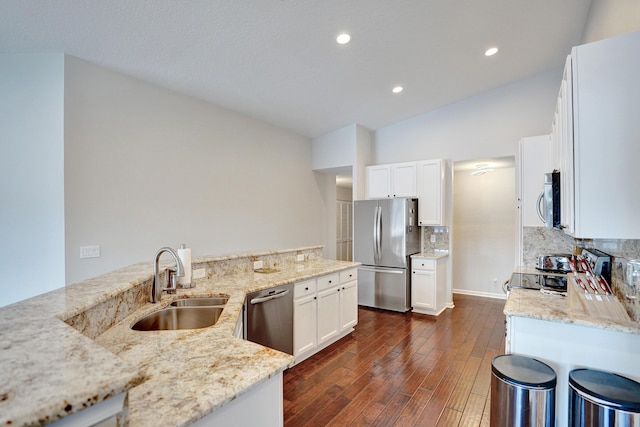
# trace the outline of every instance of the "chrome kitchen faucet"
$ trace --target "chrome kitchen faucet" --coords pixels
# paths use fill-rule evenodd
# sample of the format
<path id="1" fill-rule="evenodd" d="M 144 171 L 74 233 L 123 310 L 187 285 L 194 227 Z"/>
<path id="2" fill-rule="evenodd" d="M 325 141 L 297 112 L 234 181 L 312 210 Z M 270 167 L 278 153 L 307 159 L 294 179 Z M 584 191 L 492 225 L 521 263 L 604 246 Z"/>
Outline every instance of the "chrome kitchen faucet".
<path id="1" fill-rule="evenodd" d="M 154 267 L 154 275 L 151 289 L 150 302 L 155 303 L 161 301 L 162 291 L 166 291 L 171 294 L 175 293 L 177 288 L 177 277 L 181 277 L 184 276 L 184 269 L 182 263 L 175 250 L 169 247 L 163 247 L 158 250 L 155 256 Z M 164 251 L 170 253 L 173 257 L 176 263 L 175 269 L 169 268 L 167 271 L 168 278 L 167 283 L 167 287 L 163 287 L 160 283 L 158 268 L 159 260 Z"/>

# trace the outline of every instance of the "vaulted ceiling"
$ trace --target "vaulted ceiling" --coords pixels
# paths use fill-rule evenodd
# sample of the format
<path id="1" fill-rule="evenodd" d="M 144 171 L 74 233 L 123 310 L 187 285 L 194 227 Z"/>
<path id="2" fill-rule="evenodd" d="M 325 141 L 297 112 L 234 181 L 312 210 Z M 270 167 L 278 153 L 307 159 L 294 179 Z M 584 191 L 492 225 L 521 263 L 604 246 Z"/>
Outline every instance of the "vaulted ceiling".
<path id="1" fill-rule="evenodd" d="M 0 0 L 0 53 L 63 52 L 97 64 L 313 137 L 355 122 L 373 130 L 562 65 L 571 47 L 579 43 L 589 11 L 591 0 L 149 0 L 120 0 L 98 1 L 74 0 Z M 341 32 L 351 33 L 352 41 L 345 45 L 336 44 L 336 36 Z M 497 55 L 486 57 L 484 51 L 493 45 L 499 48 Z M 405 89 L 397 95 L 390 90 L 399 84 Z"/>

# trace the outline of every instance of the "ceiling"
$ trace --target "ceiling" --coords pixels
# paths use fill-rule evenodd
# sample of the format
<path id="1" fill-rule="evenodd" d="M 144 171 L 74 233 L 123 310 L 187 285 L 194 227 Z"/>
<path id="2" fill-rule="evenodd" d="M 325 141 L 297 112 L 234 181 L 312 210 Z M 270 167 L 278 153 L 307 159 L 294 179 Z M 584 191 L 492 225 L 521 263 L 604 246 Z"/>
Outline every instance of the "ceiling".
<path id="1" fill-rule="evenodd" d="M 562 65 L 572 46 L 579 44 L 591 0 L 149 0 L 121 0 L 99 1 L 73 0 L 0 0 L 0 53 L 63 52 L 142 79 L 298 132 L 312 138 L 353 123 L 375 130 L 431 110 Z M 352 42 L 339 46 L 334 39 L 343 30 L 352 34 Z M 501 50 L 492 57 L 484 57 L 484 51 L 494 45 Z M 404 91 L 396 95 L 390 91 L 395 85 L 404 85 Z"/>

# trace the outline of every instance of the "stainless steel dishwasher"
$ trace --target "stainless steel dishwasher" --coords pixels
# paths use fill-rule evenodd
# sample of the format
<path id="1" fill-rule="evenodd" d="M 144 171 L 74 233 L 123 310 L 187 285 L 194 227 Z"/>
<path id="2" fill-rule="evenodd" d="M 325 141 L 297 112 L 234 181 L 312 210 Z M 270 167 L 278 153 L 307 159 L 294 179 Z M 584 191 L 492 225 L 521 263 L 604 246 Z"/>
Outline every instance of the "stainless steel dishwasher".
<path id="1" fill-rule="evenodd" d="M 293 355 L 293 284 L 288 284 L 250 293 L 247 295 L 245 315 L 245 339 Z"/>

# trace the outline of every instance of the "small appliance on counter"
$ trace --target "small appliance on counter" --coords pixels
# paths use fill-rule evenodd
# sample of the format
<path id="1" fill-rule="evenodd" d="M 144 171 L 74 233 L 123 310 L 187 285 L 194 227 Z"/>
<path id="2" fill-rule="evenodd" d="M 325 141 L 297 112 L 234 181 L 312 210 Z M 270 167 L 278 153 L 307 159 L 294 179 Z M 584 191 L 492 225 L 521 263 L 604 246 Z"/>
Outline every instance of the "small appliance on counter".
<path id="1" fill-rule="evenodd" d="M 546 272 L 561 273 L 567 273 L 571 271 L 569 264 L 572 256 L 571 254 L 544 254 L 538 256 L 537 264 L 535 269 Z"/>
<path id="2" fill-rule="evenodd" d="M 590 248 L 590 249 L 582 249 L 582 256 L 590 266 L 596 276 L 602 276 L 606 280 L 608 284 L 611 284 L 611 256 L 599 250 Z"/>
<path id="3" fill-rule="evenodd" d="M 567 279 L 566 275 L 550 274 L 520 273 L 513 273 L 506 287 L 508 291 L 514 288 L 520 288 L 536 290 L 541 290 L 546 293 L 553 294 L 566 294 L 567 290 Z"/>

